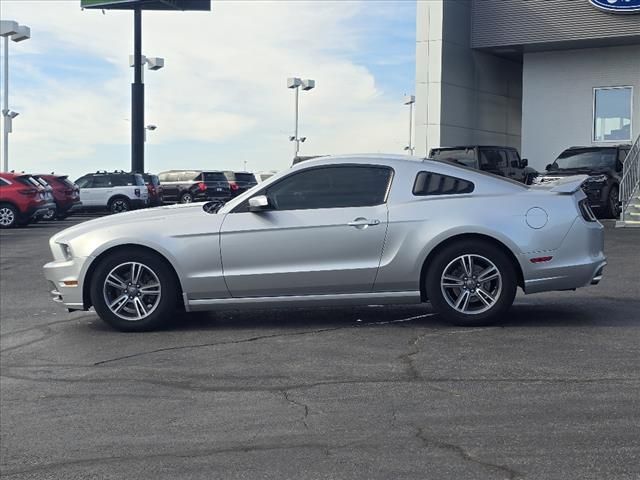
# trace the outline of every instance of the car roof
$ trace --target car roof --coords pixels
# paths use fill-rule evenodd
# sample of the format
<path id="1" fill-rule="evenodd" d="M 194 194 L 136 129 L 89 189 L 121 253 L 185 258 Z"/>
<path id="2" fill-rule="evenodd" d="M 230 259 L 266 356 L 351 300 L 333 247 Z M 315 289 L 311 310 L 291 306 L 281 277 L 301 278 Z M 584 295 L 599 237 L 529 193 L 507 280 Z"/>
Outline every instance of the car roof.
<path id="1" fill-rule="evenodd" d="M 624 147 L 629 147 L 632 145 L 630 144 L 615 144 L 613 145 L 603 145 L 581 146 L 572 146 L 564 150 L 565 151 L 577 149 L 591 149 L 595 150 L 600 149 L 610 149 Z"/>
<path id="2" fill-rule="evenodd" d="M 483 148 L 494 148 L 510 150 L 518 150 L 514 147 L 503 146 L 497 145 L 487 145 L 476 144 L 472 145 L 463 145 L 457 146 L 439 147 L 435 147 L 430 150 L 447 150 L 460 149 Z"/>

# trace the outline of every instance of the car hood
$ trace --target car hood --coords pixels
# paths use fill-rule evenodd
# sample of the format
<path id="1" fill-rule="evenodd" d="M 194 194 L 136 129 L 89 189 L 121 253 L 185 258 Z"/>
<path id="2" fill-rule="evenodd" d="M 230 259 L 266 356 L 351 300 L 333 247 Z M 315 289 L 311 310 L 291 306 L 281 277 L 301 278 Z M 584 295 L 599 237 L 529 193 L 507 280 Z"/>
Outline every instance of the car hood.
<path id="1" fill-rule="evenodd" d="M 143 229 L 147 230 L 151 224 L 155 224 L 155 229 L 171 234 L 171 229 L 176 227 L 178 219 L 190 221 L 187 217 L 199 217 L 204 215 L 219 216 L 215 213 L 203 213 L 203 203 L 191 203 L 189 204 L 179 204 L 139 210 L 110 215 L 87 221 L 66 229 L 53 236 L 50 240 L 57 243 L 62 243 L 85 234 L 100 231 L 116 229 L 122 230 L 123 228 L 132 233 Z M 197 222 L 196 218 L 192 222 Z"/>
<path id="2" fill-rule="evenodd" d="M 543 177 L 565 177 L 578 175 L 582 175 L 582 174 L 591 176 L 604 174 L 609 172 L 612 170 L 605 168 L 580 168 L 582 169 L 560 170 L 553 170 L 547 171 L 542 174 Z"/>

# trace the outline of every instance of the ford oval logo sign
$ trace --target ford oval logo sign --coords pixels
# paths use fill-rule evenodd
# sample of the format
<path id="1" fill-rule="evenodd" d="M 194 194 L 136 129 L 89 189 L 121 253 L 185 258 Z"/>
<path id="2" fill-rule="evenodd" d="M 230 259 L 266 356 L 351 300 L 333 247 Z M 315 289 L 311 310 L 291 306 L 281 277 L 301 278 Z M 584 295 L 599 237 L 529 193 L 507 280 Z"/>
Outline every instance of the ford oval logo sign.
<path id="1" fill-rule="evenodd" d="M 612 13 L 640 13 L 640 0 L 589 0 L 592 5 L 602 10 Z"/>

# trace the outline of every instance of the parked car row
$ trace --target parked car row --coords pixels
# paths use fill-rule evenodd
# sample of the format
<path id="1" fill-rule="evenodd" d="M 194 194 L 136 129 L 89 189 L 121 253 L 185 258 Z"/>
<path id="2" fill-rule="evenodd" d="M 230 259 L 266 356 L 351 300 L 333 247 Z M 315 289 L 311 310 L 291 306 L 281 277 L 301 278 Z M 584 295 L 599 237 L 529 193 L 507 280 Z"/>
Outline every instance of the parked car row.
<path id="1" fill-rule="evenodd" d="M 168 203 L 185 203 L 215 201 L 221 205 L 258 184 L 254 173 L 217 170 L 171 170 L 158 174 L 117 171 L 111 172 L 101 171 L 85 174 L 72 183 L 66 175 L 12 173 L 0 174 L 0 227 L 5 228 L 36 222 L 40 220 L 64 219 L 77 210 L 94 210 L 118 213 L 136 209 L 159 206 Z"/>
<path id="2" fill-rule="evenodd" d="M 554 162 L 546 166 L 546 173 L 541 174 L 529 166 L 527 159 L 521 159 L 517 150 L 511 147 L 471 145 L 430 149 L 430 158 L 437 160 L 453 163 L 515 180 L 530 185 L 537 185 L 557 182 L 564 177 L 579 174 L 587 174 L 588 178 L 581 187 L 587 196 L 591 208 L 600 216 L 608 218 L 616 218 L 620 215 L 619 186 L 623 170 L 623 163 L 631 148 L 628 144 L 605 146 L 583 146 L 571 147 L 563 151 Z"/>
<path id="3" fill-rule="evenodd" d="M 25 225 L 31 222 L 36 222 L 41 219 L 65 218 L 80 207 L 79 189 L 65 175 L 45 174 L 31 174 L 10 172 L 8 173 L 0 173 L 0 228 L 9 228 L 19 225 Z"/>

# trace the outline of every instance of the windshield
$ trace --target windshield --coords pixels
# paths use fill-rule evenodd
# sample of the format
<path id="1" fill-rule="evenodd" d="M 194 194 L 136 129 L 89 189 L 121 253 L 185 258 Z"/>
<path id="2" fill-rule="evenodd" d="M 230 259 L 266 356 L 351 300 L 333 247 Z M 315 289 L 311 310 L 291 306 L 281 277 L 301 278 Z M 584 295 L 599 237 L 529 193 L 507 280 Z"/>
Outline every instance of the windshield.
<path id="1" fill-rule="evenodd" d="M 473 148 L 468 148 L 464 149 L 436 149 L 431 151 L 431 158 L 438 160 L 452 162 L 473 168 L 476 166 L 475 151 Z"/>
<path id="2" fill-rule="evenodd" d="M 612 168 L 615 166 L 616 154 L 616 149 L 598 149 L 587 148 L 583 149 L 573 149 L 563 152 L 555 161 L 551 166 L 553 170 L 559 170 Z"/>

